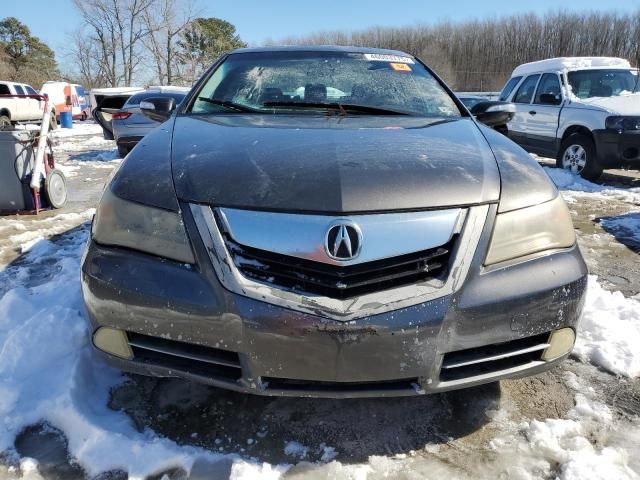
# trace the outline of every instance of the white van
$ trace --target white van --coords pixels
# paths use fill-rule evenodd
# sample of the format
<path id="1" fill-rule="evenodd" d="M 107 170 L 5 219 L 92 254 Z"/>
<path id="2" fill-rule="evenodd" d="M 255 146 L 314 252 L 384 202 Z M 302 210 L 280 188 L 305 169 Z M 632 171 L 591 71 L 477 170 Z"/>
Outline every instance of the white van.
<path id="1" fill-rule="evenodd" d="M 69 104 L 71 106 L 73 119 L 85 120 L 90 115 L 89 103 L 84 89 L 81 85 L 60 81 L 47 81 L 41 88 L 40 93 L 48 96 L 49 100 L 55 105 L 58 119 L 60 112 L 64 111 Z M 68 86 L 69 95 L 66 94 L 65 90 Z"/>
<path id="2" fill-rule="evenodd" d="M 513 72 L 501 93 L 500 100 L 513 102 L 516 107 L 516 114 L 508 124 L 508 136 L 528 151 L 544 156 L 555 158 L 558 167 L 570 169 L 588 179 L 595 180 L 601 175 L 604 168 L 618 168 L 622 166 L 640 166 L 640 78 L 637 68 L 632 68 L 628 61 L 620 58 L 600 57 L 567 57 L 549 59 L 520 65 Z"/>

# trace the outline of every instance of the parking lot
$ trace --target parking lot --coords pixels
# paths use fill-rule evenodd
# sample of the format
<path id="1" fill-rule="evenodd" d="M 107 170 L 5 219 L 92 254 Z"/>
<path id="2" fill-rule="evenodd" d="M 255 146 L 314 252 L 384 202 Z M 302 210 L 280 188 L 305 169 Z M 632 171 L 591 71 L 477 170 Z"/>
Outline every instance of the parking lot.
<path id="1" fill-rule="evenodd" d="M 234 393 L 179 380 L 123 376 L 91 355 L 81 299 L 78 269 L 91 218 L 107 177 L 121 164 L 113 143 L 102 139 L 100 127 L 85 121 L 72 130 L 56 131 L 56 158 L 69 180 L 69 201 L 63 210 L 32 216 L 0 218 L 0 335 L 6 347 L 0 353 L 0 379 L 6 391 L 0 391 L 0 413 L 14 409 L 0 433 L 2 444 L 13 444 L 13 451 L 0 460 L 0 478 L 84 478 L 125 478 L 124 465 L 131 476 L 162 478 L 209 478 L 427 478 L 584 478 L 587 473 L 608 472 L 611 478 L 638 478 L 640 442 L 640 264 L 640 171 L 607 171 L 597 185 L 552 167 L 548 159 L 539 159 L 568 204 L 591 275 L 578 343 L 572 358 L 547 374 L 448 393 L 414 398 L 345 400 L 269 398 Z M 40 471 L 27 458 L 37 459 Z"/>

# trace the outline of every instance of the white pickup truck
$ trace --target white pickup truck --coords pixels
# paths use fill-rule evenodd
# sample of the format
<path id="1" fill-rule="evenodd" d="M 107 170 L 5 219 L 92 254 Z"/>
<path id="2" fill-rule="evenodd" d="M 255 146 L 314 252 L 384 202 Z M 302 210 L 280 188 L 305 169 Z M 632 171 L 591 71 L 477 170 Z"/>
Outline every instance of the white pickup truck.
<path id="1" fill-rule="evenodd" d="M 501 92 L 500 100 L 514 102 L 517 112 L 507 126 L 509 137 L 530 152 L 544 156 L 555 158 L 558 167 L 570 169 L 588 179 L 595 180 L 600 177 L 604 168 L 612 168 L 640 166 L 640 101 L 638 69 L 632 68 L 627 60 L 607 57 L 568 57 L 550 59 L 524 64 L 517 67 Z"/>
<path id="2" fill-rule="evenodd" d="M 45 101 L 34 98 L 26 97 L 17 97 L 12 95 L 38 95 L 38 92 L 29 85 L 19 83 L 4 81 L 0 81 L 0 128 L 6 128 L 18 122 L 41 122 L 43 117 L 43 110 L 45 105 Z M 50 120 L 54 129 L 56 125 L 55 116 L 55 107 L 51 104 L 49 107 L 51 113 Z"/>

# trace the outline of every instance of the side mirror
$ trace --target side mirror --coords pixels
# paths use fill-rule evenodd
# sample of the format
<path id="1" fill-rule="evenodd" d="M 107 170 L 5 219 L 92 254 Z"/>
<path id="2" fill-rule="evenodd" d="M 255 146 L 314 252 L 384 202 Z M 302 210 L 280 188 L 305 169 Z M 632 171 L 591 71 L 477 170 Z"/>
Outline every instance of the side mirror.
<path id="1" fill-rule="evenodd" d="M 500 101 L 484 101 L 473 106 L 470 111 L 478 121 L 492 128 L 504 125 L 511 121 L 516 112 L 516 108 L 513 103 Z"/>
<path id="2" fill-rule="evenodd" d="M 540 103 L 546 105 L 558 105 L 560 104 L 562 99 L 561 99 L 560 95 L 547 93 L 542 93 L 540 96 Z"/>
<path id="3" fill-rule="evenodd" d="M 140 102 L 140 110 L 145 116 L 156 122 L 163 122 L 169 119 L 176 106 L 174 98 L 170 97 L 151 97 Z"/>

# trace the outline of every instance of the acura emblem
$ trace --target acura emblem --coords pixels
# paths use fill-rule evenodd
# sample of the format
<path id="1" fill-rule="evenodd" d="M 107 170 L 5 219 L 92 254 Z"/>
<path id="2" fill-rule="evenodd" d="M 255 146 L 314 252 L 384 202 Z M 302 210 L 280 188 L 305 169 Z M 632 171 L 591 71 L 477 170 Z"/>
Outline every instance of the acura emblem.
<path id="1" fill-rule="evenodd" d="M 346 221 L 338 221 L 330 226 L 327 232 L 325 242 L 325 250 L 329 257 L 338 260 L 351 260 L 357 257 L 360 251 L 362 242 L 362 234 L 360 228 L 354 223 Z"/>

